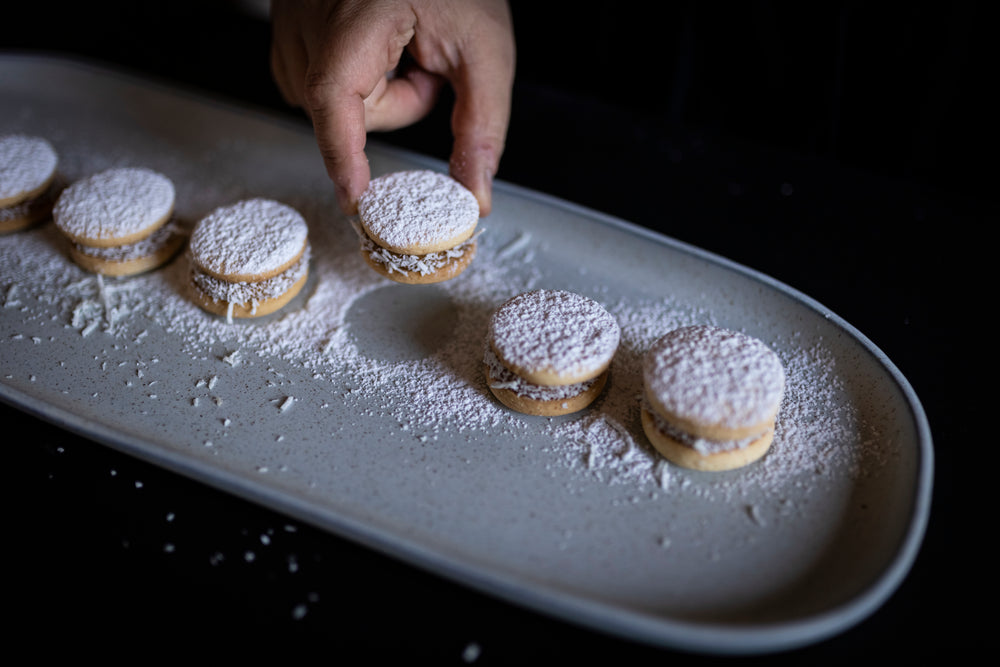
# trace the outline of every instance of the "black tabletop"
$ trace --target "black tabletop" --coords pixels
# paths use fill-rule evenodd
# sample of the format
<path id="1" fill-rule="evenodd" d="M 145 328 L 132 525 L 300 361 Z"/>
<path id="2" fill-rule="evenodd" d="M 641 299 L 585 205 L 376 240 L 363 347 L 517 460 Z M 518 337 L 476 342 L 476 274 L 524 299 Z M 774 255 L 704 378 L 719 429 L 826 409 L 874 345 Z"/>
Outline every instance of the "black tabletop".
<path id="1" fill-rule="evenodd" d="M 991 508 L 972 496 L 986 460 L 964 446 L 989 447 L 969 435 L 970 416 L 980 420 L 972 379 L 992 362 L 976 331 L 989 304 L 977 251 L 1000 211 L 990 172 L 975 157 L 990 152 L 979 75 L 986 72 L 974 3 L 960 3 L 943 16 L 912 9 L 902 16 L 859 15 L 850 3 L 831 3 L 810 16 L 771 3 L 749 3 L 736 9 L 684 2 L 657 18 L 592 10 L 585 15 L 533 17 L 525 3 L 515 3 L 519 66 L 508 145 L 498 177 L 637 223 L 761 271 L 809 295 L 851 323 L 885 352 L 913 386 L 929 418 L 935 445 L 935 486 L 931 518 L 922 549 L 907 579 L 882 607 L 855 628 L 809 647 L 747 661 L 830 662 L 864 656 L 899 657 L 911 663 L 939 651 L 960 652 L 986 642 L 971 619 L 984 522 L 971 532 L 963 518 Z M 430 658 L 436 664 L 499 664 L 611 658 L 633 664 L 719 660 L 636 643 L 537 614 L 437 577 L 277 513 L 138 460 L 0 404 L 8 474 L 15 481 L 5 504 L 5 573 L 9 582 L 7 636 L 45 653 L 70 648 L 83 654 L 143 657 L 206 644 L 217 653 L 352 656 L 383 660 Z M 0 48 L 84 58 L 306 122 L 301 113 L 284 106 L 269 76 L 267 18 L 243 11 L 247 3 L 105 3 L 8 8 Z M 446 159 L 450 148 L 448 95 L 426 121 L 377 139 Z"/>

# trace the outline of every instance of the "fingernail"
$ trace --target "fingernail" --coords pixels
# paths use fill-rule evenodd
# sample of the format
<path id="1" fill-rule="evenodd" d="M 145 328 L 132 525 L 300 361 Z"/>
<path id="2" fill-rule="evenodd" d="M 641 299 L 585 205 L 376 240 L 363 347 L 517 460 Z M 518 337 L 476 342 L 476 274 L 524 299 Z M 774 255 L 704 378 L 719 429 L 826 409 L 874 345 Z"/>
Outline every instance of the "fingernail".
<path id="1" fill-rule="evenodd" d="M 341 209 L 346 215 L 352 215 L 356 213 L 357 208 L 357 204 L 350 196 L 347 188 L 339 184 L 335 184 L 335 194 Z"/>
<path id="2" fill-rule="evenodd" d="M 491 211 L 491 201 L 493 174 L 491 170 L 486 169 L 482 172 L 480 181 L 476 185 L 475 193 L 480 206 L 480 217 L 486 217 Z"/>

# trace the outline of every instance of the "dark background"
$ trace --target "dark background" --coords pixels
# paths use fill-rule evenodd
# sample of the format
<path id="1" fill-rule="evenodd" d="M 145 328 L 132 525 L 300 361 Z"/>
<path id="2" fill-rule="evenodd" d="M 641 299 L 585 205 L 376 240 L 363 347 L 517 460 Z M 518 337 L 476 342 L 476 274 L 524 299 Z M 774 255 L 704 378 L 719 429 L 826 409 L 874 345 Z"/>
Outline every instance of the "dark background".
<path id="1" fill-rule="evenodd" d="M 519 67 L 507 149 L 498 177 L 629 220 L 762 271 L 813 297 L 859 329 L 886 353 L 912 383 L 927 412 L 936 444 L 935 502 L 923 549 L 905 583 L 875 615 L 841 635 L 805 649 L 740 662 L 832 663 L 863 656 L 917 662 L 947 651 L 952 657 L 986 644 L 970 612 L 982 586 L 978 567 L 986 549 L 980 539 L 995 503 L 977 496 L 976 470 L 988 469 L 991 442 L 969 428 L 983 419 L 974 381 L 992 361 L 985 257 L 997 216 L 993 89 L 996 64 L 982 2 L 879 6 L 847 2 L 680 2 L 653 9 L 649 3 L 553 3 L 514 1 Z M 285 517 L 133 459 L 0 405 L 5 430 L 29 435 L 4 439 L 12 487 L 3 517 L 9 613 L 4 633 L 43 655 L 69 649 L 80 654 L 143 658 L 170 650 L 202 656 L 201 640 L 220 655 L 363 656 L 368 660 L 429 658 L 436 664 L 461 664 L 466 645 L 482 647 L 476 664 L 611 659 L 632 664 L 726 662 L 627 642 L 550 619 L 451 584 Z M 269 75 L 267 21 L 226 2 L 112 2 L 24 3 L 5 7 L 0 50 L 43 52 L 85 58 L 208 94 L 305 119 L 282 102 Z M 448 95 L 425 122 L 378 139 L 445 159 L 450 149 Z M 291 612 L 300 603 L 308 610 L 300 619 Z"/>

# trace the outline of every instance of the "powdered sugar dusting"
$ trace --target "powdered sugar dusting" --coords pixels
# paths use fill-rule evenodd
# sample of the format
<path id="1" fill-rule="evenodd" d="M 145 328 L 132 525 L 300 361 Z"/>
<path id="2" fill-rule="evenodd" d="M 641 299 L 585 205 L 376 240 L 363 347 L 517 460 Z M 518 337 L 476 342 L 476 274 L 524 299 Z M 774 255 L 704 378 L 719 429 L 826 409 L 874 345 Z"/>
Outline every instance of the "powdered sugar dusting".
<path id="1" fill-rule="evenodd" d="M 668 493 L 694 494 L 706 500 L 729 502 L 736 498 L 762 493 L 782 498 L 798 485 L 803 488 L 835 479 L 839 474 L 858 475 L 865 469 L 861 461 L 865 456 L 874 470 L 885 461 L 875 441 L 857 447 L 858 415 L 843 400 L 845 386 L 828 351 L 820 344 L 804 350 L 790 341 L 783 341 L 788 352 L 780 355 L 787 374 L 786 389 L 776 423 L 774 442 L 763 459 L 741 470 L 719 473 L 688 470 L 667 463 L 649 444 L 642 433 L 640 413 L 643 397 L 644 356 L 663 332 L 694 323 L 712 323 L 712 315 L 666 302 L 659 304 L 622 303 L 612 310 L 622 325 L 622 343 L 611 369 L 611 382 L 594 410 L 579 419 L 553 427 L 554 450 L 565 464 L 609 484 L 627 484 Z"/>
<path id="2" fill-rule="evenodd" d="M 254 198 L 217 208 L 197 223 L 190 239 L 190 252 L 194 262 L 202 269 L 218 278 L 244 280 L 274 273 L 294 261 L 303 250 L 308 234 L 307 224 L 299 212 L 283 203 L 262 198 Z"/>
<path id="3" fill-rule="evenodd" d="M 174 208 L 175 190 L 172 181 L 165 176 L 147 168 L 114 168 L 77 180 L 62 192 L 53 210 L 53 216 L 57 226 L 69 235 L 82 241 L 111 241 L 153 230 L 155 225 L 168 217 Z"/>
<path id="4" fill-rule="evenodd" d="M 490 320 L 489 338 L 500 359 L 508 366 L 532 374 L 525 376 L 532 380 L 535 373 L 543 372 L 565 382 L 567 378 L 587 379 L 603 369 L 610 361 L 618 345 L 620 337 L 619 325 L 601 304 L 584 296 L 564 290 L 546 290 L 542 289 L 517 295 L 500 306 Z"/>
<path id="5" fill-rule="evenodd" d="M 623 300 L 606 309 L 622 329 L 607 389 L 589 409 L 567 419 L 526 418 L 503 407 L 489 394 L 482 370 L 483 341 L 494 305 L 533 287 L 538 277 L 524 266 L 497 261 L 490 251 L 463 278 L 442 286 L 457 311 L 452 340 L 423 358 L 391 361 L 367 355 L 357 345 L 366 332 L 353 331 L 348 319 L 353 304 L 387 285 L 364 264 L 351 241 L 354 232 L 345 224 L 341 230 L 324 226 L 314 231 L 315 284 L 304 303 L 279 317 L 247 326 L 231 326 L 222 318 L 209 316 L 182 297 L 188 266 L 179 259 L 161 270 L 126 280 L 103 281 L 80 270 L 57 252 L 51 225 L 0 240 L 6 307 L 20 309 L 26 329 L 47 305 L 58 304 L 68 327 L 84 336 L 106 335 L 109 341 L 134 339 L 152 325 L 175 337 L 194 358 L 213 346 L 223 345 L 228 351 L 218 363 L 238 370 L 249 358 L 282 360 L 311 372 L 313 381 L 348 387 L 331 396 L 347 410 L 356 409 L 361 419 L 373 409 L 393 419 L 420 443 L 431 443 L 444 434 L 480 432 L 514 442 L 543 436 L 549 440 L 548 455 L 568 472 L 613 485 L 631 485 L 646 492 L 694 494 L 710 501 L 763 491 L 781 494 L 804 477 L 819 480 L 840 474 L 860 474 L 862 455 L 878 449 L 877 442 L 857 443 L 858 418 L 839 394 L 844 388 L 832 360 L 822 346 L 800 350 L 792 340 L 780 345 L 788 380 L 771 450 L 762 460 L 737 473 L 700 473 L 669 466 L 645 440 L 640 426 L 643 356 L 662 333 L 688 324 L 712 322 L 711 313 L 679 303 Z M 225 407 L 224 396 L 215 394 L 211 403 Z"/>
<path id="6" fill-rule="evenodd" d="M 420 254 L 445 248 L 435 248 L 439 243 L 455 239 L 460 242 L 473 232 L 479 216 L 478 202 L 470 191 L 447 175 L 429 170 L 411 170 L 387 174 L 373 179 L 358 200 L 358 215 L 369 234 L 381 245 L 400 254 Z"/>
<path id="7" fill-rule="evenodd" d="M 679 328 L 666 334 L 651 347 L 647 356 L 645 380 L 651 398 L 671 416 L 703 425 L 720 426 L 731 429 L 751 428 L 769 421 L 780 403 L 784 389 L 785 376 L 779 359 L 763 342 L 740 333 L 716 327 L 699 325 Z"/>
<path id="8" fill-rule="evenodd" d="M 841 599 L 844 591 L 816 563 L 846 563 L 847 572 L 881 570 L 900 541 L 898 519 L 909 510 L 913 428 L 897 386 L 861 340 L 793 296 L 636 230 L 497 184 L 489 232 L 481 237 L 477 260 L 457 279 L 434 285 L 401 285 L 383 278 L 366 264 L 348 220 L 340 213 L 310 132 L 138 87 L 127 88 L 118 101 L 142 94 L 142 123 L 135 123 L 134 106 L 85 97 L 84 113 L 66 114 L 56 85 L 12 111 L 0 106 L 0 116 L 50 139 L 60 152 L 60 174 L 70 182 L 104 168 L 143 163 L 175 178 L 179 218 L 192 221 L 229 202 L 258 196 L 286 202 L 306 219 L 313 251 L 308 280 L 285 308 L 257 319 L 232 321 L 206 313 L 186 298 L 191 266 L 184 254 L 152 273 L 121 279 L 89 275 L 64 257 L 65 240 L 51 223 L 0 238 L 0 392 L 74 416 L 99 418 L 114 442 L 247 492 L 338 533 L 348 525 L 406 556 L 415 553 L 514 579 L 536 595 L 552 590 L 676 619 L 729 618 L 803 598 L 809 606 L 818 587 Z M 646 441 L 639 418 L 643 354 L 664 333 L 691 324 L 710 324 L 750 333 L 776 350 L 789 376 L 773 444 L 765 457 L 741 470 L 713 474 L 679 469 L 660 458 Z M 481 357 L 491 315 L 504 300 L 534 289 L 567 289 L 601 303 L 620 325 L 620 340 L 603 393 L 583 411 L 559 417 L 531 417 L 505 408 L 488 390 Z M 371 145 L 373 174 L 403 168 L 419 161 Z M 99 88 L 80 84 L 66 93 Z"/>
<path id="9" fill-rule="evenodd" d="M 0 201 L 9 200 L 14 204 L 25 194 L 41 188 L 52 176 L 57 166 L 58 157 L 52 145 L 45 138 L 14 134 L 0 137 Z"/>
<path id="10" fill-rule="evenodd" d="M 588 409 L 568 417 L 530 417 L 509 411 L 490 395 L 482 369 L 483 345 L 494 310 L 509 298 L 543 287 L 548 281 L 534 259 L 543 249 L 535 232 L 502 226 L 483 237 L 479 258 L 461 277 L 417 294 L 441 294 L 454 314 L 445 339 L 418 356 L 395 358 L 364 345 L 374 333 L 357 316 L 358 306 L 386 290 L 413 290 L 377 276 L 358 254 L 356 233 L 345 218 L 329 218 L 337 208 L 327 188 L 303 191 L 287 201 L 307 221 L 312 254 L 311 278 L 300 296 L 281 312 L 256 321 L 233 324 L 205 313 L 184 297 L 191 267 L 183 254 L 157 271 L 127 279 L 103 280 L 80 269 L 59 252 L 58 231 L 50 224 L 0 239 L 0 287 L 5 315 L 17 314 L 21 337 L 46 339 L 31 332 L 54 316 L 68 335 L 106 342 L 106 364 L 135 366 L 147 375 L 129 382 L 161 401 L 171 390 L 165 379 L 149 388 L 149 355 L 137 360 L 128 346 L 141 340 L 144 351 L 166 343 L 193 359 L 208 359 L 219 368 L 207 376 L 239 376 L 244 370 L 279 362 L 306 375 L 340 414 L 354 415 L 342 427 L 363 432 L 372 417 L 398 425 L 401 457 L 432 456 L 435 445 L 456 436 L 489 438 L 498 466 L 524 448 L 546 443 L 531 454 L 561 478 L 571 493 L 595 483 L 624 488 L 646 499 L 678 494 L 708 502 L 728 502 L 765 493 L 782 500 L 880 464 L 885 454 L 882 443 L 859 422 L 834 360 L 822 342 L 804 348 L 797 339 L 765 341 L 778 352 L 788 377 L 772 446 L 765 458 L 737 472 L 715 473 L 682 470 L 665 462 L 644 439 L 639 416 L 644 354 L 666 332 L 693 324 L 718 324 L 712 309 L 669 299 L 651 300 L 640 296 L 602 297 L 603 308 L 621 330 L 606 389 Z M 214 380 L 194 393 L 191 381 L 184 383 L 187 410 L 215 410 L 217 430 L 197 440 L 198 450 L 214 457 L 224 455 L 227 437 L 245 417 L 232 411 L 233 393 L 248 390 L 231 381 Z M 254 196 L 241 184 L 227 181 L 220 170 L 215 183 L 181 183 L 182 203 L 193 209 L 214 210 L 214 202 Z M 275 374 L 272 400 L 284 419 L 323 419 L 324 408 L 311 403 L 303 386 Z M 85 174 L 113 159 L 98 152 L 68 152 L 70 169 Z M 272 472 L 285 469 L 276 450 L 267 466 Z M 600 287 L 587 291 L 597 298 Z"/>

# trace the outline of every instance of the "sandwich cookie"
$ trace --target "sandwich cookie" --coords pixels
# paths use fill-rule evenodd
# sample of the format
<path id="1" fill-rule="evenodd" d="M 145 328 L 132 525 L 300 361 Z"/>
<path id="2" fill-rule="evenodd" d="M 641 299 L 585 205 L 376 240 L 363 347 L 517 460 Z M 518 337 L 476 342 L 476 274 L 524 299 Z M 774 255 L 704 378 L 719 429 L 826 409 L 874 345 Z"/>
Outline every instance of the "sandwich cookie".
<path id="1" fill-rule="evenodd" d="M 506 301 L 495 311 L 490 320 L 484 355 L 484 371 L 489 389 L 500 402 L 512 409 L 529 415 L 552 416 L 572 413 L 587 407 L 602 391 L 607 381 L 610 366 L 620 340 L 620 328 L 614 317 L 599 303 L 576 293 L 559 290 L 537 290 L 520 294 Z"/>
<path id="2" fill-rule="evenodd" d="M 49 217 L 59 189 L 57 174 L 58 156 L 51 144 L 43 138 L 21 135 L 0 136 L 0 233 L 13 232 L 27 228 Z"/>
<path id="3" fill-rule="evenodd" d="M 192 300 L 207 312 L 232 318 L 251 318 L 269 314 L 283 307 L 299 293 L 308 278 L 310 254 L 307 223 L 295 209 L 279 202 L 261 198 L 256 198 L 217 208 L 196 224 L 189 243 Z"/>
<path id="4" fill-rule="evenodd" d="M 182 247 L 186 235 L 173 218 L 175 199 L 174 185 L 166 176 L 145 168 L 115 168 L 97 173 L 73 183 L 60 194 L 53 210 L 54 223 L 70 241 L 70 257 L 83 268 L 94 273 L 112 276 L 128 276 L 155 269 L 170 260 Z"/>
<path id="5" fill-rule="evenodd" d="M 682 467 L 706 471 L 730 470 L 744 466 L 762 457 L 772 443 L 776 417 L 784 394 L 785 373 L 778 356 L 762 341 L 738 332 L 711 326 L 698 325 L 675 329 L 654 343 L 645 355 L 643 372 L 644 398 L 641 413 L 643 429 L 652 445 L 668 460 Z"/>
<path id="6" fill-rule="evenodd" d="M 441 282 L 455 277 L 468 267 L 476 252 L 475 232 L 479 217 L 479 206 L 474 194 L 448 175 L 428 170 L 413 170 L 392 173 L 373 179 L 359 198 L 357 230 L 362 241 L 361 252 L 366 262 L 378 273 L 396 282 L 407 284 L 424 284 Z"/>

